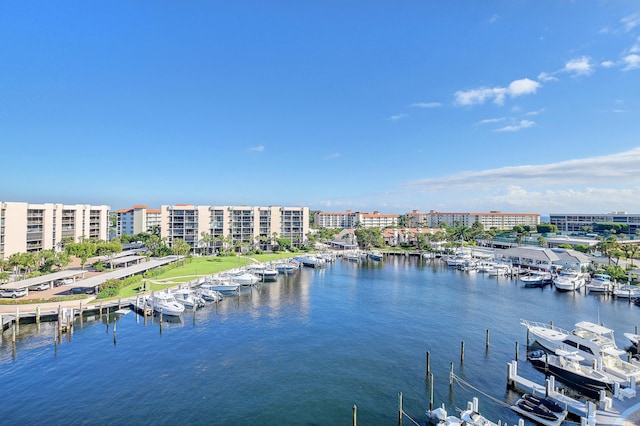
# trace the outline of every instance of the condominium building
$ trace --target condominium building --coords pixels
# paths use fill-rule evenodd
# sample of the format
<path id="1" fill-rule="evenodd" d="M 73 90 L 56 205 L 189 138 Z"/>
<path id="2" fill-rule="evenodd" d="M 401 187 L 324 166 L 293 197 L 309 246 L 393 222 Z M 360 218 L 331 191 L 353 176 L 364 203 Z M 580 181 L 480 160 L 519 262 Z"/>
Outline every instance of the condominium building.
<path id="1" fill-rule="evenodd" d="M 69 205 L 48 203 L 42 204 L 32 204 L 24 202 L 0 202 L 0 258 L 4 258 L 16 253 L 35 252 L 47 249 L 61 250 L 61 243 L 63 238 L 71 238 L 74 242 L 78 242 L 85 238 L 96 239 L 106 241 L 108 236 L 110 206 L 102 205 L 98 206 L 77 204 Z"/>
<path id="2" fill-rule="evenodd" d="M 214 240 L 216 246 L 220 246 L 222 238 L 232 245 L 243 243 L 259 246 L 263 249 L 269 249 L 274 245 L 277 238 L 285 238 L 290 240 L 295 247 L 302 247 L 306 241 L 306 236 L 309 231 L 309 207 L 293 207 L 271 206 L 267 207 L 249 206 L 197 206 L 186 204 L 177 204 L 172 206 L 165 205 L 161 207 L 161 237 L 166 237 L 169 245 L 176 239 L 180 239 L 186 242 L 193 248 L 203 247 L 205 235 Z"/>
<path id="3" fill-rule="evenodd" d="M 492 229 L 503 230 L 509 230 L 516 226 L 537 226 L 540 222 L 540 215 L 531 213 L 503 213 L 499 211 L 492 211 L 485 213 L 476 213 L 472 212 L 462 213 L 448 213 L 431 210 L 426 216 L 426 224 L 424 216 L 420 222 L 421 226 L 432 228 L 438 227 L 442 225 L 453 226 L 464 226 L 471 227 L 474 223 L 478 222 L 482 224 L 486 230 Z M 419 213 L 415 211 L 407 214 L 412 218 L 417 218 L 421 217 Z M 411 224 L 407 226 L 416 226 L 419 224 Z"/>
<path id="4" fill-rule="evenodd" d="M 612 223 L 625 224 L 629 226 L 629 234 L 635 234 L 640 227 L 640 214 L 629 214 L 625 212 L 612 212 L 604 214 L 587 214 L 583 213 L 571 214 L 550 214 L 550 223 L 557 226 L 559 231 L 570 232 L 579 232 L 584 231 L 586 227 L 591 227 L 595 224 Z"/>
<path id="5" fill-rule="evenodd" d="M 314 216 L 314 224 L 323 228 L 339 228 L 352 229 L 358 226 L 365 227 L 377 227 L 381 228 L 397 226 L 399 215 L 395 214 L 382 214 L 377 211 L 371 213 L 355 212 L 348 210 L 344 212 L 316 212 Z"/>
<path id="6" fill-rule="evenodd" d="M 136 235 L 145 232 L 152 232 L 156 229 L 160 230 L 161 220 L 161 209 L 148 209 L 146 205 L 134 205 L 132 208 L 116 210 L 116 236 L 129 235 Z"/>

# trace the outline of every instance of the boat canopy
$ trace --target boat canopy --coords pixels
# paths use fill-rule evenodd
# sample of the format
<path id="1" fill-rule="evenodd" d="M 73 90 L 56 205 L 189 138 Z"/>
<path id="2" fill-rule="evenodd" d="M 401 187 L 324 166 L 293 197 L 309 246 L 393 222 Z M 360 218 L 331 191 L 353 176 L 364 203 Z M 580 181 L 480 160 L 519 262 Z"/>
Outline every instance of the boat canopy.
<path id="1" fill-rule="evenodd" d="M 613 334 L 614 330 L 591 322 L 586 321 L 582 321 L 575 324 L 575 327 L 589 331 L 596 334 L 601 335 Z"/>

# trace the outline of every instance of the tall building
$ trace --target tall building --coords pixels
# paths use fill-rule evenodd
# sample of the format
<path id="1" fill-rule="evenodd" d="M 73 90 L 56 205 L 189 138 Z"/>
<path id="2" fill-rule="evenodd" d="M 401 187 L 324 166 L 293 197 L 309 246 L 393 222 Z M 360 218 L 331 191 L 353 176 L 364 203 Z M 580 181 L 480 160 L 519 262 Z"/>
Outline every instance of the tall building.
<path id="1" fill-rule="evenodd" d="M 145 232 L 152 232 L 155 228 L 160 229 L 161 219 L 161 209 L 148 209 L 146 205 L 135 205 L 129 209 L 121 209 L 116 211 L 116 236 L 129 235 L 136 235 Z"/>
<path id="2" fill-rule="evenodd" d="M 565 214 L 550 214 L 550 223 L 557 226 L 559 231 L 570 232 L 578 232 L 583 231 L 585 227 L 590 227 L 595 224 L 612 223 L 625 224 L 629 226 L 629 234 L 635 234 L 640 227 L 640 214 L 629 214 L 625 212 L 612 212 L 604 214 L 587 214 L 583 213 Z"/>
<path id="3" fill-rule="evenodd" d="M 537 226 L 540 222 L 540 215 L 531 213 L 503 213 L 499 211 L 491 211 L 487 213 L 476 213 L 472 212 L 462 213 L 448 213 L 431 210 L 426 216 L 426 224 L 423 216 L 421 220 L 421 226 L 432 228 L 440 227 L 443 224 L 450 226 L 464 226 L 471 227 L 476 222 L 480 222 L 486 230 L 492 229 L 503 230 L 509 230 L 516 226 Z M 408 213 L 412 218 L 421 217 L 415 210 L 411 213 Z M 417 226 L 412 222 L 410 226 Z"/>
<path id="4" fill-rule="evenodd" d="M 376 227 L 381 228 L 397 226 L 399 215 L 395 214 L 382 214 L 377 211 L 372 213 L 354 212 L 348 210 L 344 212 L 316 212 L 314 216 L 314 222 L 318 227 L 327 228 L 339 228 L 352 229 L 358 226 L 367 227 Z"/>
<path id="5" fill-rule="evenodd" d="M 62 238 L 70 238 L 75 242 L 80 242 L 84 237 L 106 241 L 108 237 L 109 221 L 109 206 L 103 205 L 98 206 L 77 204 L 69 205 L 48 203 L 42 204 L 32 204 L 24 202 L 0 202 L 0 258 L 5 258 L 15 253 L 34 252 L 49 249 L 60 250 Z"/>
<path id="6" fill-rule="evenodd" d="M 161 209 L 161 237 L 166 237 L 169 245 L 176 239 L 180 239 L 186 242 L 193 248 L 198 248 L 204 245 L 204 235 L 212 238 L 218 247 L 222 244 L 221 240 L 225 239 L 232 245 L 243 243 L 259 246 L 263 249 L 270 249 L 275 243 L 275 238 L 285 238 L 290 240 L 295 247 L 302 247 L 306 241 L 306 235 L 309 231 L 309 207 L 291 207 L 271 206 L 267 207 L 247 206 L 196 206 L 188 204 L 177 204 L 172 206 L 164 205 Z"/>

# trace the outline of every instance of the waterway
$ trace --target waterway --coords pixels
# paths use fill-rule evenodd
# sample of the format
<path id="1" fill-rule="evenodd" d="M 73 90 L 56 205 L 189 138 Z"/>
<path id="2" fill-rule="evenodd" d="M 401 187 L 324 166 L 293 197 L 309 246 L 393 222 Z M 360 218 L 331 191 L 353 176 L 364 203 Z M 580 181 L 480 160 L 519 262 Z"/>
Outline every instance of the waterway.
<path id="1" fill-rule="evenodd" d="M 640 308 L 625 301 L 583 293 L 559 293 L 552 288 L 538 289 L 525 288 L 515 280 L 451 270 L 444 262 L 392 256 L 381 262 L 352 263 L 341 260 L 320 270 L 305 268 L 291 275 L 208 306 L 193 313 L 188 311 L 177 321 L 146 320 L 137 314 L 112 315 L 76 323 L 75 331 L 56 344 L 54 323 L 20 325 L 15 349 L 6 330 L 0 346 L 0 417 L 2 424 L 105 424 L 334 425 L 351 424 L 353 405 L 357 407 L 357 422 L 362 425 L 397 425 L 399 392 L 403 395 L 404 411 L 421 424 L 425 424 L 430 391 L 426 377 L 426 353 L 430 353 L 436 407 L 443 403 L 451 413 L 475 396 L 480 398 L 480 411 L 487 417 L 514 425 L 519 418 L 504 404 L 518 397 L 506 388 L 506 363 L 514 359 L 517 341 L 521 359 L 525 358 L 526 332 L 519 319 L 548 322 L 570 329 L 579 320 L 599 321 L 616 330 L 619 346 L 627 347 L 623 332 L 632 332 L 640 323 Z M 520 374 L 543 383 L 545 377 L 523 361 Z M 449 369 L 452 362 L 455 373 L 476 389 L 456 384 L 449 386 Z M 466 350 L 461 361 L 462 341 Z"/>

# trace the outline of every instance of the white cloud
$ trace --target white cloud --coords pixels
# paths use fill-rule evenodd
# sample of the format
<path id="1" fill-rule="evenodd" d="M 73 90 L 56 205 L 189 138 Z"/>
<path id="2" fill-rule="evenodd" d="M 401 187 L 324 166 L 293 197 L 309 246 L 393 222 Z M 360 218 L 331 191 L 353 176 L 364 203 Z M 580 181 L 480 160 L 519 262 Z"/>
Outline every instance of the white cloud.
<path id="1" fill-rule="evenodd" d="M 489 22 L 493 24 L 499 20 L 500 20 L 501 16 L 497 14 L 495 14 L 490 17 Z"/>
<path id="2" fill-rule="evenodd" d="M 571 60 L 566 63 L 563 71 L 577 75 L 589 75 L 593 73 L 593 66 L 589 57 L 583 56 L 582 57 Z"/>
<path id="3" fill-rule="evenodd" d="M 261 145 L 259 146 L 257 146 L 249 148 L 249 151 L 252 152 L 263 152 L 265 149 L 265 147 Z"/>
<path id="4" fill-rule="evenodd" d="M 496 123 L 503 122 L 507 119 L 503 117 L 499 118 L 485 119 L 479 121 L 478 124 L 491 124 Z"/>
<path id="5" fill-rule="evenodd" d="M 498 105 L 503 105 L 507 95 L 512 98 L 533 93 L 542 85 L 536 81 L 525 78 L 511 82 L 507 88 L 499 87 L 490 88 L 484 87 L 463 91 L 458 91 L 454 94 L 456 103 L 464 106 L 482 104 L 489 100 Z"/>
<path id="6" fill-rule="evenodd" d="M 508 90 L 509 96 L 514 97 L 535 93 L 540 86 L 540 83 L 527 78 L 523 78 L 525 79 L 516 80 L 509 84 Z"/>
<path id="7" fill-rule="evenodd" d="M 438 191 L 475 190 L 479 184 L 491 187 L 513 185 L 522 185 L 524 182 L 552 188 L 558 187 L 562 182 L 566 182 L 571 186 L 593 185 L 596 183 L 604 185 L 618 185 L 622 182 L 625 187 L 640 186 L 640 147 L 624 152 L 604 156 L 558 162 L 549 164 L 512 166 L 479 171 L 463 172 L 449 176 L 434 178 L 429 178 L 407 183 L 404 186 L 420 188 L 426 192 Z"/>
<path id="8" fill-rule="evenodd" d="M 552 73 L 542 72 L 538 75 L 537 79 L 543 82 L 556 81 L 558 81 L 558 78 L 553 75 L 556 73 Z"/>
<path id="9" fill-rule="evenodd" d="M 623 66 L 623 71 L 627 71 L 636 69 L 640 68 L 640 55 L 636 54 L 630 54 L 623 58 L 624 68 Z"/>
<path id="10" fill-rule="evenodd" d="M 424 108 L 433 108 L 440 107 L 442 104 L 438 102 L 419 102 L 417 103 L 413 103 L 410 105 L 411 107 Z"/>
<path id="11" fill-rule="evenodd" d="M 524 114 L 524 115 L 529 116 L 536 116 L 544 112 L 546 110 L 543 108 L 535 111 L 531 111 Z"/>
<path id="12" fill-rule="evenodd" d="M 522 120 L 518 123 L 513 125 L 509 125 L 495 130 L 498 132 L 513 132 L 518 131 L 525 128 L 532 127 L 536 123 L 530 120 Z"/>
<path id="13" fill-rule="evenodd" d="M 640 15 L 638 14 L 633 14 L 628 16 L 621 19 L 620 21 L 623 25 L 625 31 L 628 32 L 632 30 L 637 26 L 640 25 Z"/>
<path id="14" fill-rule="evenodd" d="M 615 66 L 615 62 L 608 60 L 601 62 L 600 65 L 605 68 L 610 68 L 614 66 Z"/>
<path id="15" fill-rule="evenodd" d="M 339 153 L 333 153 L 324 157 L 325 160 L 336 159 L 334 158 L 338 158 L 342 155 Z"/>
<path id="16" fill-rule="evenodd" d="M 389 117 L 388 119 L 392 121 L 397 121 L 406 117 L 408 116 L 405 114 L 397 114 Z"/>

